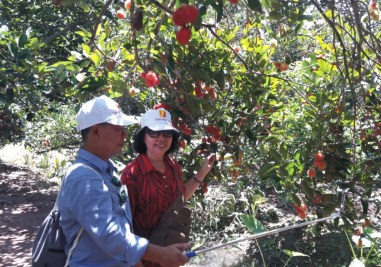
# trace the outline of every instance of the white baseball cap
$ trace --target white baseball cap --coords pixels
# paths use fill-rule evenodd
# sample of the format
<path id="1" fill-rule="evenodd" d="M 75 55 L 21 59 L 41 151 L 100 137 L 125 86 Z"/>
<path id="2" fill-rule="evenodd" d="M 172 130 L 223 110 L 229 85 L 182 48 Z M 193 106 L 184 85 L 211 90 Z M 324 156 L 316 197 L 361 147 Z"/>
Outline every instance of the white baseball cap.
<path id="1" fill-rule="evenodd" d="M 134 117 L 125 115 L 122 111 L 118 103 L 112 99 L 104 95 L 102 95 L 91 100 L 83 104 L 76 116 L 77 125 L 76 129 L 79 131 L 100 123 L 109 123 L 115 125 L 123 126 L 127 126 L 139 122 Z"/>
<path id="2" fill-rule="evenodd" d="M 147 127 L 150 129 L 154 131 L 167 130 L 173 130 L 179 132 L 179 130 L 172 126 L 171 115 L 167 110 L 163 108 L 158 108 L 160 109 L 156 109 L 148 110 L 141 118 L 141 129 L 145 128 L 143 127 Z"/>

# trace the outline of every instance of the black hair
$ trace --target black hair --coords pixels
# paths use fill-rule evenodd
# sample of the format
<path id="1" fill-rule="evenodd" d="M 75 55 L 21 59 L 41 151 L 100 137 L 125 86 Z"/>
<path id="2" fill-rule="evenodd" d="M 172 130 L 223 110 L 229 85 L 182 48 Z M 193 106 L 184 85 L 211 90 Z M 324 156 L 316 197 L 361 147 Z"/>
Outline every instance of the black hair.
<path id="1" fill-rule="evenodd" d="M 81 130 L 80 134 L 81 133 L 83 143 L 85 143 L 87 140 L 88 134 L 89 136 L 90 128 L 92 127 L 87 127 L 89 128 L 86 128 L 82 130 Z"/>
<path id="2" fill-rule="evenodd" d="M 134 140 L 133 147 L 136 152 L 142 154 L 142 153 L 146 153 L 147 150 L 146 145 L 144 141 L 144 137 L 147 131 L 148 127 L 145 127 L 139 131 L 134 137 Z M 179 145 L 179 140 L 181 133 L 176 131 L 173 131 L 173 133 L 172 142 L 170 147 L 166 152 L 165 154 L 169 154 L 177 150 Z"/>

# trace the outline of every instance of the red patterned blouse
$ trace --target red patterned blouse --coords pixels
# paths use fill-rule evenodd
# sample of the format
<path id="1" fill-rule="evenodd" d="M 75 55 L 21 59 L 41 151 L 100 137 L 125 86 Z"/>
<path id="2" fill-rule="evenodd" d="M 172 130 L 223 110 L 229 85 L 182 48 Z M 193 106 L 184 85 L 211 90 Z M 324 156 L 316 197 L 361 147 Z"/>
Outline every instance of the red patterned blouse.
<path id="1" fill-rule="evenodd" d="M 164 174 L 156 170 L 150 162 L 146 154 L 141 154 L 125 167 L 121 176 L 121 182 L 127 186 L 134 227 L 134 232 L 138 235 L 144 237 L 148 237 L 156 227 L 161 217 L 177 197 L 179 193 L 178 184 L 173 170 L 177 171 L 180 182 L 182 192 L 184 193 L 185 187 L 182 177 L 182 169 L 178 162 L 165 155 L 166 168 Z"/>

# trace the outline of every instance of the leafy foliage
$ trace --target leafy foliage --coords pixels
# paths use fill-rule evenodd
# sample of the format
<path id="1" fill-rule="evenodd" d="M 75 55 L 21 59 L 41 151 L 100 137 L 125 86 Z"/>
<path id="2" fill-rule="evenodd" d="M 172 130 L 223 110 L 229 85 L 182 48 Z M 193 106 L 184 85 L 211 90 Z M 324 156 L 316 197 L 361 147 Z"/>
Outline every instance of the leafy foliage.
<path id="1" fill-rule="evenodd" d="M 259 0 L 239 1 L 235 4 L 228 1 L 132 1 L 127 9 L 123 1 L 58 0 L 50 1 L 21 1 L 9 0 L 0 2 L 0 123 L 7 135 L 2 136 L 1 144 L 22 138 L 26 124 L 39 114 L 55 112 L 61 104 L 77 105 L 95 95 L 106 94 L 119 100 L 126 113 L 138 114 L 158 103 L 167 104 L 187 146 L 176 155 L 182 162 L 186 176 L 190 177 L 204 154 L 217 151 L 218 163 L 207 183 L 234 184 L 253 186 L 246 178 L 258 178 L 262 182 L 288 194 L 289 199 L 299 205 L 304 202 L 321 217 L 331 214 L 340 203 L 337 188 L 343 188 L 360 197 L 364 207 L 362 215 L 351 212 L 353 201 L 348 201 L 345 222 L 348 226 L 361 217 L 367 217 L 367 202 L 371 200 L 372 188 L 380 183 L 380 156 L 381 142 L 380 95 L 381 47 L 377 3 L 372 10 L 364 1 L 288 1 Z M 193 5 L 199 8 L 199 18 L 193 23 L 185 26 L 192 31 L 188 46 L 179 44 L 175 35 L 180 28 L 173 23 L 170 15 L 184 3 Z M 158 75 L 157 85 L 149 87 L 141 75 L 150 71 Z M 320 151 L 325 156 L 319 167 L 314 160 L 314 155 Z M 70 137 L 71 123 L 58 123 Z M 116 17 L 117 10 L 122 10 L 127 14 L 125 20 Z M 56 139 L 57 147 L 69 140 Z M 306 174 L 311 168 L 317 173 L 312 177 Z M 232 194 L 232 200 L 225 199 L 228 203 L 236 201 L 236 194 Z M 130 151 L 126 158 L 133 157 Z"/>

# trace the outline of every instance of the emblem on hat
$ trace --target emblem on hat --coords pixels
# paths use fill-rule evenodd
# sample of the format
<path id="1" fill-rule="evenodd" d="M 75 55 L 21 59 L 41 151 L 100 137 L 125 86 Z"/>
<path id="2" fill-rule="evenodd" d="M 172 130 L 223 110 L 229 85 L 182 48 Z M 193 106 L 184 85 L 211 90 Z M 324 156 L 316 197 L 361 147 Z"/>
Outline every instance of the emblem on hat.
<path id="1" fill-rule="evenodd" d="M 166 111 L 164 110 L 159 110 L 159 113 L 160 117 L 165 118 L 166 116 Z"/>

